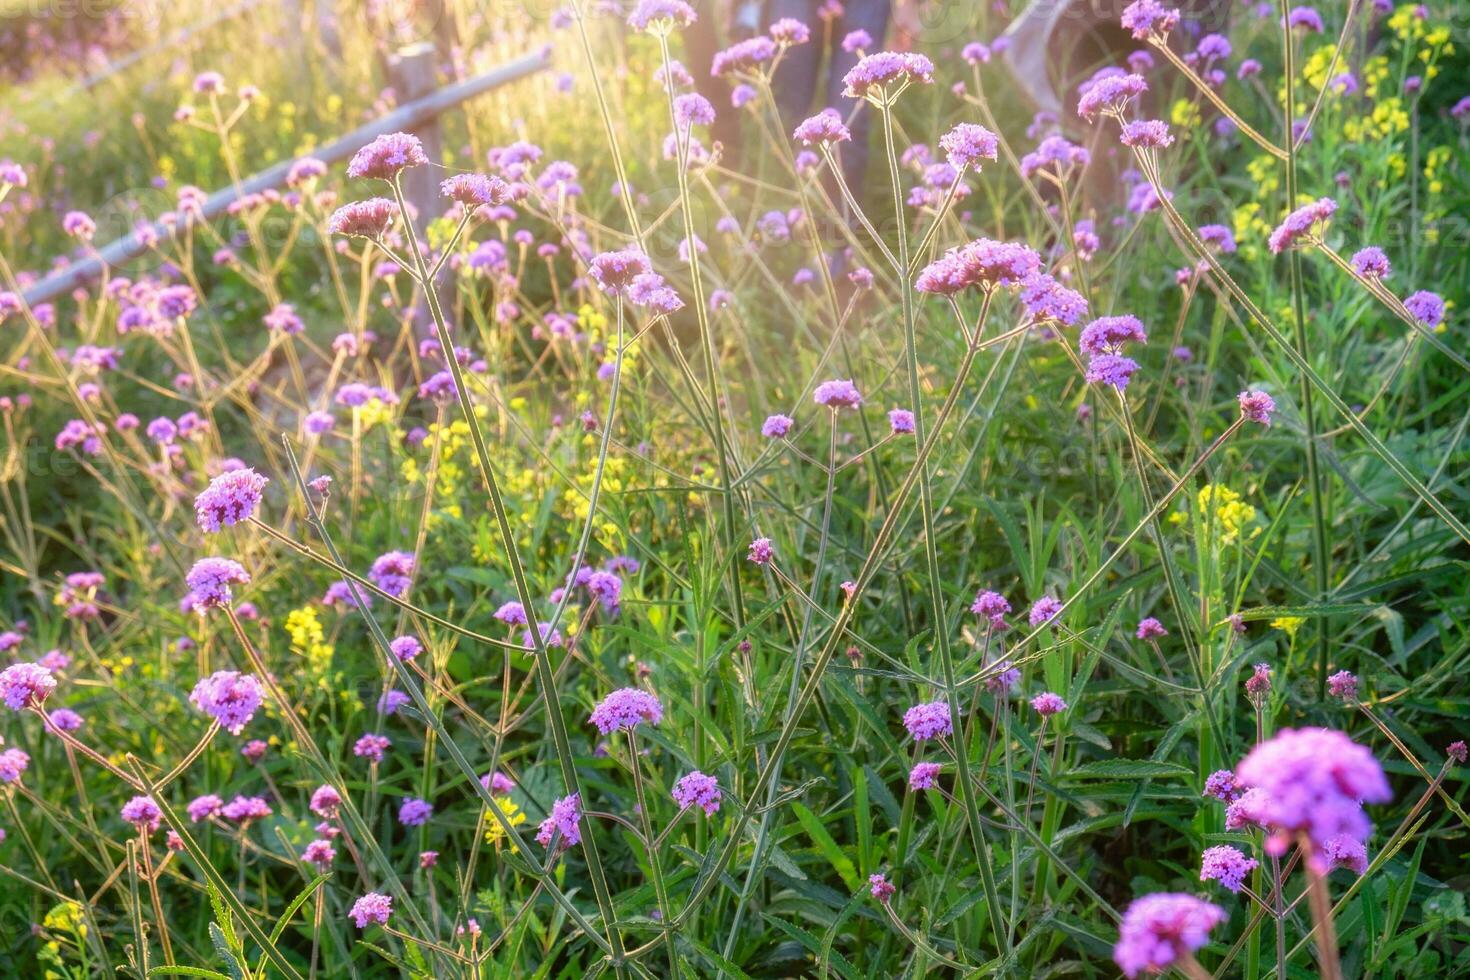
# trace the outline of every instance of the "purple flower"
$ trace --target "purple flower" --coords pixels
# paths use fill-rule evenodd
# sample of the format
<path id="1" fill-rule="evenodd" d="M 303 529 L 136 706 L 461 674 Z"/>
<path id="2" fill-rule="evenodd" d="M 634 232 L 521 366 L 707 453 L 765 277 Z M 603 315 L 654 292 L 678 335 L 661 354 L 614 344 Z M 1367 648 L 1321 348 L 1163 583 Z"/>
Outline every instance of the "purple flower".
<path id="1" fill-rule="evenodd" d="M 1391 265 L 1386 255 L 1382 249 L 1375 246 L 1367 246 L 1357 251 L 1350 260 L 1352 268 L 1360 275 L 1366 278 L 1379 279 L 1387 278 L 1391 273 Z"/>
<path id="2" fill-rule="evenodd" d="M 697 18 L 695 10 L 682 0 L 640 0 L 628 18 L 627 24 L 635 30 L 657 33 L 667 33 L 677 26 L 687 27 L 694 23 Z"/>
<path id="3" fill-rule="evenodd" d="M 1028 617 L 1028 624 L 1034 628 L 1053 620 L 1062 611 L 1062 603 L 1056 598 L 1049 596 L 1044 596 L 1031 605 Z"/>
<path id="4" fill-rule="evenodd" d="M 1278 254 L 1286 249 L 1308 244 L 1313 237 L 1321 234 L 1322 229 L 1336 211 L 1337 203 L 1329 198 L 1321 198 L 1293 210 L 1269 236 L 1268 247 L 1273 254 Z"/>
<path id="5" fill-rule="evenodd" d="M 883 874 L 877 873 L 869 876 L 870 894 L 881 903 L 887 904 L 896 890 L 894 885 L 889 882 Z"/>
<path id="6" fill-rule="evenodd" d="M 369 578 L 384 592 L 393 597 L 401 597 L 410 586 L 416 565 L 416 558 L 411 554 L 399 551 L 390 551 L 376 558 L 369 570 Z"/>
<path id="7" fill-rule="evenodd" d="M 1072 327 L 1088 310 L 1086 301 L 1080 294 L 1058 283 L 1052 276 L 1038 273 L 1029 276 L 1023 281 L 1020 292 L 1020 299 L 1036 323 L 1053 322 Z"/>
<path id="8" fill-rule="evenodd" d="M 512 193 L 510 186 L 499 177 L 475 173 L 461 173 L 453 176 L 441 182 L 440 189 L 442 195 L 468 208 L 502 205 L 511 199 Z"/>
<path id="9" fill-rule="evenodd" d="M 199 527 L 208 534 L 218 532 L 222 526 L 229 526 L 250 519 L 261 500 L 263 489 L 268 480 L 250 468 L 243 467 L 226 471 L 213 479 L 207 488 L 198 494 L 195 500 L 196 520 Z M 152 439 L 161 442 L 171 442 L 177 430 L 167 419 L 158 419 L 149 425 L 147 432 Z M 168 424 L 154 432 L 161 422 Z"/>
<path id="10" fill-rule="evenodd" d="M 886 91 L 888 86 L 895 83 L 901 86 L 913 83 L 932 83 L 934 67 L 930 60 L 923 55 L 911 52 L 878 52 L 863 57 L 843 78 L 844 94 L 850 97 L 868 98 L 876 91 L 882 92 L 882 97 L 890 97 Z"/>
<path id="11" fill-rule="evenodd" d="M 941 764 L 933 762 L 920 762 L 913 766 L 909 775 L 909 787 L 916 791 L 936 788 L 937 778 L 942 768 Z"/>
<path id="12" fill-rule="evenodd" d="M 219 814 L 224 805 L 223 801 L 219 796 L 212 794 L 206 794 L 195 798 L 187 804 L 186 811 L 190 821 L 196 823 L 210 819 Z"/>
<path id="13" fill-rule="evenodd" d="M 1238 796 L 1227 804 L 1225 826 L 1227 830 L 1233 831 L 1255 827 L 1266 828 L 1266 811 L 1269 804 L 1269 794 L 1260 788 L 1252 787 L 1239 792 Z M 1237 789 L 1241 785 L 1237 780 Z"/>
<path id="14" fill-rule="evenodd" d="M 1030 704 L 1043 719 L 1067 710 L 1068 705 L 1060 696 L 1052 692 L 1044 692 L 1031 699 Z"/>
<path id="15" fill-rule="evenodd" d="M 662 720 L 663 708 L 655 696 L 641 689 L 629 687 L 617 690 L 606 696 L 592 711 L 589 720 L 603 735 L 619 730 L 631 730 L 644 721 L 657 726 Z"/>
<path id="16" fill-rule="evenodd" d="M 303 849 L 302 856 L 304 860 L 316 866 L 321 870 L 331 865 L 337 853 L 328 840 L 320 839 L 314 839 Z"/>
<path id="17" fill-rule="evenodd" d="M 1248 420 L 1266 426 L 1271 425 L 1271 416 L 1276 408 L 1274 401 L 1266 392 L 1258 390 L 1242 391 L 1238 396 L 1238 402 L 1242 416 Z"/>
<path id="18" fill-rule="evenodd" d="M 888 413 L 892 434 L 911 434 L 915 432 L 916 424 L 914 413 L 908 410 L 895 408 Z"/>
<path id="19" fill-rule="evenodd" d="M 1292 8 L 1286 16 L 1286 26 L 1292 28 L 1314 33 L 1323 33 L 1324 25 L 1321 17 L 1315 9 L 1303 6 Z"/>
<path id="20" fill-rule="evenodd" d="M 29 765 L 30 758 L 26 752 L 17 748 L 11 748 L 0 751 L 0 784 L 17 783 Z"/>
<path id="21" fill-rule="evenodd" d="M 1180 10 L 1165 7 L 1155 0 L 1136 0 L 1124 9 L 1120 19 L 1121 26 L 1130 31 L 1135 39 L 1142 40 L 1152 37 L 1164 38 L 1180 21 Z"/>
<path id="22" fill-rule="evenodd" d="M 499 607 L 493 615 L 494 618 L 506 624 L 524 626 L 528 624 L 528 619 L 521 603 L 516 601 L 508 601 Z"/>
<path id="23" fill-rule="evenodd" d="M 831 144 L 851 140 L 851 133 L 836 109 L 825 108 L 798 125 L 793 132 L 793 138 L 808 146 L 814 144 Z"/>
<path id="24" fill-rule="evenodd" d="M 1092 357 L 1084 376 L 1087 382 L 1107 384 L 1121 390 L 1125 390 L 1132 376 L 1139 368 L 1139 364 L 1130 358 L 1119 355 L 1104 354 Z"/>
<path id="25" fill-rule="evenodd" d="M 1023 156 L 1020 167 L 1023 176 L 1029 177 L 1042 168 L 1051 168 L 1059 172 L 1074 166 L 1086 166 L 1090 161 L 1090 154 L 1086 149 L 1073 143 L 1058 135 L 1051 135 L 1042 140 L 1035 150 Z"/>
<path id="26" fill-rule="evenodd" d="M 560 844 L 563 848 L 575 846 L 580 843 L 581 835 L 579 823 L 581 818 L 580 795 L 574 793 L 556 800 L 553 804 L 550 815 L 539 825 L 536 840 L 545 847 L 550 847 L 554 835 L 560 834 Z"/>
<path id="27" fill-rule="evenodd" d="M 1124 123 L 1121 130 L 1120 141 L 1124 146 L 1143 148 L 1166 148 L 1174 143 L 1174 137 L 1170 134 L 1167 123 L 1160 120 L 1136 120 Z"/>
<path id="28" fill-rule="evenodd" d="M 422 399 L 434 401 L 441 404 L 447 404 L 457 398 L 457 388 L 451 371 L 446 369 L 437 372 L 418 386 L 418 396 Z"/>
<path id="29" fill-rule="evenodd" d="M 369 923 L 386 924 L 392 912 L 392 898 L 386 895 L 374 892 L 369 892 L 355 901 L 349 914 L 359 929 L 365 929 Z"/>
<path id="30" fill-rule="evenodd" d="M 356 153 L 347 167 L 347 175 L 352 178 L 373 178 L 391 181 L 405 168 L 429 164 L 421 142 L 417 137 L 407 133 L 398 132 L 379 136 Z"/>
<path id="31" fill-rule="evenodd" d="M 252 578 L 239 563 L 232 560 L 218 557 L 207 557 L 196 562 L 187 575 L 186 582 L 190 590 L 185 599 L 186 608 L 203 610 L 207 608 L 229 606 L 233 597 L 231 586 L 248 584 Z"/>
<path id="32" fill-rule="evenodd" d="M 330 820 L 337 817 L 342 800 L 341 796 L 331 785 L 323 784 L 314 791 L 310 799 L 309 806 L 312 812 L 323 819 Z"/>
<path id="33" fill-rule="evenodd" d="M 410 661 L 423 652 L 423 646 L 416 637 L 409 635 L 403 635 L 390 640 L 389 647 L 392 653 L 402 661 Z"/>
<path id="34" fill-rule="evenodd" d="M 221 809 L 220 815 L 233 822 L 242 823 L 252 820 L 263 819 L 271 815 L 273 811 L 265 800 L 260 797 L 249 797 L 242 795 L 238 795 Z"/>
<path id="35" fill-rule="evenodd" d="M 1121 112 L 1129 102 L 1146 92 L 1148 87 L 1142 76 L 1134 74 L 1119 74 L 1100 77 L 1090 82 L 1080 96 L 1076 113 L 1083 119 L 1090 121 L 1099 113 L 1110 112 Z"/>
<path id="36" fill-rule="evenodd" d="M 83 726 L 84 722 L 83 718 L 73 710 L 66 708 L 58 708 L 50 713 L 48 717 L 50 729 L 63 732 L 74 732 Z"/>
<path id="37" fill-rule="evenodd" d="M 715 121 L 716 115 L 713 105 L 703 96 L 696 93 L 686 93 L 676 97 L 672 105 L 676 122 L 682 129 L 696 125 L 712 125 Z"/>
<path id="38" fill-rule="evenodd" d="M 0 671 L 0 697 L 10 709 L 16 711 L 43 703 L 57 685 L 50 669 L 35 663 L 16 663 Z"/>
<path id="39" fill-rule="evenodd" d="M 497 771 L 479 778 L 483 787 L 490 793 L 497 796 L 509 795 L 515 787 L 512 780 L 502 772 Z"/>
<path id="40" fill-rule="evenodd" d="M 647 256 L 634 249 L 607 252 L 594 256 L 590 263 L 589 270 L 591 277 L 607 292 L 616 294 L 630 286 L 637 277 L 651 272 L 651 266 Z"/>
<path id="41" fill-rule="evenodd" d="M 700 806 L 707 816 L 711 816 L 720 809 L 722 793 L 716 778 L 695 770 L 678 779 L 670 793 L 681 811 L 694 806 Z"/>
<path id="42" fill-rule="evenodd" d="M 763 35 L 757 35 L 734 44 L 714 55 L 711 64 L 711 76 L 718 77 L 733 73 L 749 73 L 759 65 L 769 61 L 775 56 L 777 47 L 772 39 Z"/>
<path id="43" fill-rule="evenodd" d="M 1159 620 L 1153 617 L 1147 617 L 1139 622 L 1135 634 L 1136 638 L 1143 640 L 1150 640 L 1167 636 L 1168 632 Z"/>
<path id="44" fill-rule="evenodd" d="M 1112 956 L 1126 977 L 1132 978 L 1144 973 L 1163 973 L 1184 953 L 1191 953 L 1205 945 L 1213 928 L 1227 919 L 1227 914 L 1222 908 L 1189 895 L 1178 893 L 1155 893 L 1134 900 L 1125 912 L 1120 928 L 1119 940 Z"/>
<path id="45" fill-rule="evenodd" d="M 328 220 L 328 231 L 333 234 L 374 239 L 379 239 L 386 233 L 396 214 L 396 206 L 393 201 L 379 197 L 349 203 L 337 209 Z"/>
<path id="46" fill-rule="evenodd" d="M 787 435 L 794 424 L 793 419 L 783 414 L 772 414 L 764 422 L 760 433 L 767 438 L 781 438 Z"/>
<path id="47" fill-rule="evenodd" d="M 385 716 L 395 715 L 401 709 L 411 702 L 410 696 L 404 692 L 396 689 L 389 689 L 382 694 L 377 703 L 378 710 Z"/>
<path id="48" fill-rule="evenodd" d="M 1444 321 L 1445 305 L 1443 298 L 1433 292 L 1420 290 L 1410 295 L 1404 301 L 1404 306 L 1418 323 L 1429 328 L 1436 328 Z"/>
<path id="49" fill-rule="evenodd" d="M 1231 230 L 1224 225 L 1216 224 L 1209 224 L 1200 226 L 1198 233 L 1201 241 L 1214 247 L 1223 254 L 1230 254 L 1237 251 L 1237 243 Z"/>
<path id="50" fill-rule="evenodd" d="M 857 409 L 864 400 L 852 380 L 828 380 L 816 386 L 813 397 L 816 404 L 835 410 L 842 408 Z"/>
<path id="51" fill-rule="evenodd" d="M 1010 613 L 1012 608 L 1009 602 L 999 593 L 989 590 L 983 590 L 978 592 L 969 610 L 976 615 L 989 619 L 992 625 L 998 627 L 1004 627 L 1004 617 Z"/>
<path id="52" fill-rule="evenodd" d="M 912 738 L 916 741 L 922 741 L 951 734 L 953 729 L 948 704 L 942 701 L 934 701 L 916 705 L 907 710 L 903 717 L 903 723 Z"/>
<path id="53" fill-rule="evenodd" d="M 805 44 L 810 40 L 810 30 L 808 25 L 794 18 L 784 17 L 773 22 L 768 29 L 768 33 L 779 45 L 786 46 Z"/>
<path id="54" fill-rule="evenodd" d="M 372 763 L 381 763 L 385 752 L 391 745 L 390 739 L 383 735 L 368 733 L 360 737 L 354 745 L 353 752 L 355 756 L 368 759 Z"/>
<path id="55" fill-rule="evenodd" d="M 970 123 L 960 123 L 939 138 L 939 146 L 945 152 L 947 161 L 957 169 L 963 167 L 978 167 L 983 160 L 993 161 L 997 159 L 998 149 L 998 139 L 996 135 L 982 126 Z"/>
<path id="56" fill-rule="evenodd" d="M 1393 796 L 1381 766 L 1368 748 L 1357 744 L 1341 732 L 1316 727 L 1296 730 L 1284 729 L 1268 741 L 1258 744 L 1235 769 L 1243 785 L 1261 789 L 1266 795 L 1259 816 L 1275 832 L 1274 845 L 1282 848 L 1295 833 L 1305 834 L 1318 850 L 1337 834 L 1348 834 L 1357 840 L 1365 840 L 1372 827 L 1361 809 L 1364 802 L 1387 802 Z"/>
<path id="57" fill-rule="evenodd" d="M 858 29 L 849 32 L 842 38 L 841 45 L 844 52 L 851 53 L 860 53 L 875 45 L 872 37 L 866 30 Z"/>
<path id="58" fill-rule="evenodd" d="M 1230 770 L 1217 770 L 1207 777 L 1202 795 L 1228 803 L 1232 802 L 1240 795 L 1241 791 L 1237 784 L 1234 772 Z"/>
<path id="59" fill-rule="evenodd" d="M 1093 320 L 1082 329 L 1079 338 L 1079 346 L 1082 352 L 1094 356 L 1104 354 L 1118 354 L 1122 352 L 1125 344 L 1132 342 L 1143 343 L 1147 342 L 1147 333 L 1138 318 L 1130 315 L 1104 317 Z"/>
<path id="60" fill-rule="evenodd" d="M 427 822 L 433 812 L 433 806 L 424 800 L 416 798 L 408 798 L 401 805 L 398 812 L 398 820 L 405 826 L 418 826 Z"/>
<path id="61" fill-rule="evenodd" d="M 1366 872 L 1368 864 L 1365 844 L 1346 833 L 1329 838 L 1321 849 L 1320 856 L 1330 869 L 1347 868 L 1360 876 Z"/>
<path id="62" fill-rule="evenodd" d="M 120 813 L 122 819 L 134 825 L 138 830 L 146 835 L 151 835 L 161 825 L 162 813 L 158 806 L 151 797 L 140 795 L 132 798 L 122 806 Z"/>
<path id="63" fill-rule="evenodd" d="M 1328 689 L 1331 696 L 1347 702 L 1355 701 L 1357 697 L 1358 685 L 1358 678 L 1351 672 L 1342 669 L 1328 678 Z"/>
<path id="64" fill-rule="evenodd" d="M 263 698 L 263 688 L 255 676 L 234 671 L 217 671 L 208 677 L 198 680 L 189 698 L 197 708 L 216 719 L 223 728 L 235 735 L 239 735 L 261 705 Z"/>
<path id="65" fill-rule="evenodd" d="M 969 287 L 976 287 L 988 291 L 1000 286 L 1017 286 L 1040 269 L 1040 257 L 1033 249 L 1019 243 L 1001 242 L 982 238 L 950 251 L 923 268 L 915 281 L 917 291 L 945 295 L 954 295 Z"/>
<path id="66" fill-rule="evenodd" d="M 1227 845 L 1219 845 L 1203 850 L 1201 857 L 1200 881 L 1216 881 L 1223 887 L 1238 894 L 1242 886 L 1244 877 L 1259 865 L 1255 859 L 1248 857 L 1237 848 Z"/>

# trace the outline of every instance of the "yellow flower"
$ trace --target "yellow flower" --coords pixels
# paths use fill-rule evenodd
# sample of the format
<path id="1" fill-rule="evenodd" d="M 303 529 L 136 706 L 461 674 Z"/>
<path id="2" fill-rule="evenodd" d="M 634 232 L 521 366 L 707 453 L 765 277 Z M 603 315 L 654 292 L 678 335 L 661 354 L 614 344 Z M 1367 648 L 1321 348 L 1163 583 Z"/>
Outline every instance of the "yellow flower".
<path id="1" fill-rule="evenodd" d="M 1170 120 L 1174 126 L 1181 128 L 1195 128 L 1201 123 L 1201 114 L 1197 104 L 1187 99 L 1178 99 L 1171 108 Z"/>
<path id="2" fill-rule="evenodd" d="M 1290 639 L 1294 640 L 1297 631 L 1301 625 L 1305 622 L 1305 618 L 1301 617 L 1277 617 L 1270 622 L 1269 626 L 1287 633 Z"/>
<path id="3" fill-rule="evenodd" d="M 513 827 L 518 827 L 526 822 L 526 816 L 507 796 L 496 797 L 495 804 L 506 823 Z M 493 815 L 487 815 L 485 841 L 498 849 L 507 841 L 508 836 L 501 822 Z M 516 853 L 518 849 L 512 844 L 511 849 L 512 853 Z"/>
<path id="4" fill-rule="evenodd" d="M 1254 520 L 1257 512 L 1254 507 L 1244 502 L 1240 494 L 1224 486 L 1208 483 L 1200 491 L 1197 497 L 1197 506 L 1201 516 L 1219 528 L 1221 541 L 1228 544 L 1237 541 L 1244 527 Z"/>

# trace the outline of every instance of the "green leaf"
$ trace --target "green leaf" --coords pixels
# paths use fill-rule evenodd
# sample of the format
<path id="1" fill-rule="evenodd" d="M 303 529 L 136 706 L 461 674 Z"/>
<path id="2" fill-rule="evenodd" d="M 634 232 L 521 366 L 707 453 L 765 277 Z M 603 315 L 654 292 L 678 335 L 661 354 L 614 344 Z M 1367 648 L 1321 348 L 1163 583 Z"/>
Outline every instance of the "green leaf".
<path id="1" fill-rule="evenodd" d="M 843 880 L 849 891 L 856 892 L 860 885 L 860 880 L 853 862 L 847 854 L 835 841 L 819 819 L 806 807 L 800 803 L 792 803 L 792 809 L 808 834 L 823 852 L 832 866 Z"/>
<path id="2" fill-rule="evenodd" d="M 1173 776 L 1186 777 L 1192 776 L 1192 770 L 1180 764 L 1153 760 L 1110 759 L 1090 762 L 1074 768 L 1069 775 L 1074 778 L 1136 779 Z"/>

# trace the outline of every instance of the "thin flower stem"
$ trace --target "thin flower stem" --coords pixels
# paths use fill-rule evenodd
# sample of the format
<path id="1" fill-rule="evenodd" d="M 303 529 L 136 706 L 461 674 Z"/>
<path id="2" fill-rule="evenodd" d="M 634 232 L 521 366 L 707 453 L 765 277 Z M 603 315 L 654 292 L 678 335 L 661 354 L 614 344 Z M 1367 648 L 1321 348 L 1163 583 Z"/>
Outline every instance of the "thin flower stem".
<path id="1" fill-rule="evenodd" d="M 1214 107 L 1233 122 L 1245 136 L 1276 158 L 1286 160 L 1289 152 L 1276 145 L 1252 127 L 1170 47 L 1165 38 L 1150 35 L 1149 42 L 1173 64 Z M 1290 140 L 1290 102 L 1288 98 L 1288 140 Z M 1291 67 L 1289 61 L 1285 72 L 1290 86 Z"/>
<path id="2" fill-rule="evenodd" d="M 634 727 L 627 730 L 630 757 L 629 764 L 632 773 L 642 829 L 642 837 L 658 903 L 663 935 L 663 945 L 666 952 L 670 979 L 677 980 L 681 976 L 669 926 L 671 914 L 661 860 L 652 829 L 651 815 L 645 790 L 638 740 Z"/>
<path id="3" fill-rule="evenodd" d="M 1308 881 L 1308 899 L 1314 923 L 1319 966 L 1323 980 L 1342 980 L 1342 972 L 1333 917 L 1333 910 L 1325 875 L 1314 869 L 1312 858 L 1308 857 L 1303 863 Z M 1303 839 L 1301 847 L 1311 847 L 1310 843 Z"/>

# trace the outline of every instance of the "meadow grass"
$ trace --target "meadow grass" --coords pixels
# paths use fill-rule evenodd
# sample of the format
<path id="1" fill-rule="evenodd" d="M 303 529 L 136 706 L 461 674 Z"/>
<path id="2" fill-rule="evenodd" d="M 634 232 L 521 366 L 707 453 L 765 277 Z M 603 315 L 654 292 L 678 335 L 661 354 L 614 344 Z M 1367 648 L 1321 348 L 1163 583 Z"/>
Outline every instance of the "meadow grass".
<path id="1" fill-rule="evenodd" d="M 344 17 L 340 57 L 273 11 L 193 40 L 150 82 L 137 69 L 79 97 L 62 77 L 27 81 L 7 115 L 0 183 L 1 695 L 0 973 L 19 976 L 1017 976 L 1455 976 L 1469 971 L 1463 767 L 1470 618 L 1463 295 L 1468 101 L 1452 10 L 1371 8 L 1238 10 L 1224 46 L 1144 0 L 1122 15 L 1146 56 L 1099 67 L 1059 120 L 1025 120 L 995 58 L 1003 18 L 990 10 L 904 54 L 867 50 L 837 116 L 792 127 L 777 116 L 772 73 L 792 45 L 826 39 L 834 24 L 782 25 L 724 56 L 737 103 L 707 104 L 679 79 L 685 7 L 649 0 L 628 12 L 448 7 L 462 45 L 445 54 L 465 73 L 555 39 L 556 69 L 447 115 L 442 161 L 402 134 L 373 143 L 343 173 L 310 164 L 311 150 L 394 104 L 380 61 L 426 26 Z M 77 261 L 147 218 L 168 228 L 143 259 L 44 305 L 21 297 L 62 255 Z M 279 194 L 253 196 L 213 223 L 191 218 L 190 199 L 284 159 L 305 161 Z M 872 157 L 864 186 L 847 186 L 836 163 L 853 109 L 872 114 Z M 414 216 L 405 182 L 428 169 L 445 195 Z M 741 147 L 710 146 L 709 114 L 740 116 Z"/>

